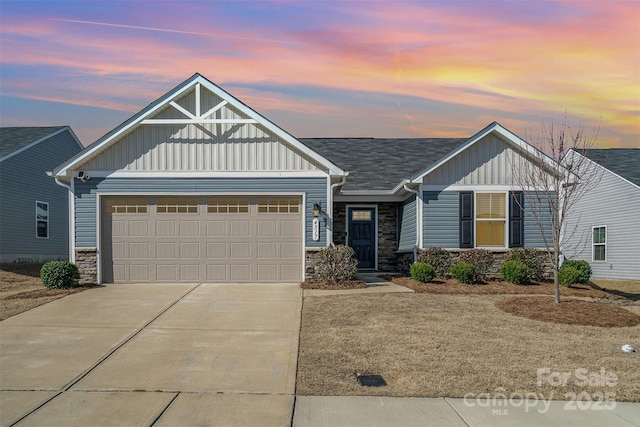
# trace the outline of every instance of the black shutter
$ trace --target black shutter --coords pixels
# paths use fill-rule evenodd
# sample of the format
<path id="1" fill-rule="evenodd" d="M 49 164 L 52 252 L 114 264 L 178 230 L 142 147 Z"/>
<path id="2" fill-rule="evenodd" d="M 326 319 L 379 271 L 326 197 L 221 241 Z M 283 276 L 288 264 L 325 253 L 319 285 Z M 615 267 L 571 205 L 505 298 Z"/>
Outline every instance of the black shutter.
<path id="1" fill-rule="evenodd" d="M 460 215 L 459 238 L 459 248 L 474 248 L 473 228 L 474 214 L 473 192 L 460 192 L 459 195 Z"/>
<path id="2" fill-rule="evenodd" d="M 524 247 L 524 212 L 523 208 L 524 204 L 524 197 L 522 191 L 513 191 L 509 193 L 509 237 L 508 235 L 509 243 L 509 247 Z"/>

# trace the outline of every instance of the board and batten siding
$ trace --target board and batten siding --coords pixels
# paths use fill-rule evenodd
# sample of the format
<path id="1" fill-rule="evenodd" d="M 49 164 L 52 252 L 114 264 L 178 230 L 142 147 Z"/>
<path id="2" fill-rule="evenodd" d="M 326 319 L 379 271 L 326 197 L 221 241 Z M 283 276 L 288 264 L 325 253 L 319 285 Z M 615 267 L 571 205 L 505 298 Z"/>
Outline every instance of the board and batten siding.
<path id="1" fill-rule="evenodd" d="M 68 190 L 56 184 L 53 178 L 46 175 L 46 171 L 51 171 L 61 163 L 79 152 L 81 148 L 70 132 L 66 129 L 0 163 L 0 262 L 32 261 L 37 262 L 58 259 L 69 259 L 69 199 Z M 49 206 L 49 239 L 36 238 L 36 201 L 47 202 Z"/>
<path id="2" fill-rule="evenodd" d="M 115 171 L 160 171 L 183 172 L 218 171 L 312 171 L 321 169 L 314 160 L 302 155 L 258 123 L 226 123 L 218 124 L 204 123 L 200 124 L 141 124 L 132 131 L 122 137 L 113 145 L 93 158 L 78 166 L 78 170 Z M 247 119 L 228 104 L 214 113 L 209 119 Z M 222 99 L 203 89 L 201 99 L 201 111 L 205 112 L 222 102 Z M 186 119 L 185 115 L 170 105 L 154 115 L 151 119 Z M 175 102 L 191 112 L 195 103 L 195 95 L 192 91 Z"/>
<path id="3" fill-rule="evenodd" d="M 416 196 L 413 196 L 402 202 L 399 206 L 399 212 L 398 251 L 403 251 L 412 250 L 416 244 L 417 229 L 416 218 Z"/>
<path id="4" fill-rule="evenodd" d="M 423 185 L 510 185 L 514 184 L 512 172 L 511 159 L 518 155 L 510 146 L 495 135 L 489 135 L 466 149 L 427 175 L 423 180 Z"/>
<path id="5" fill-rule="evenodd" d="M 578 200 L 569 214 L 567 225 L 567 234 L 569 238 L 565 245 L 564 254 L 567 259 L 580 259 L 588 261 L 592 269 L 592 277 L 606 279 L 619 279 L 640 280 L 640 221 L 638 217 L 640 210 L 640 188 L 620 178 L 609 171 L 604 171 L 598 185 Z M 606 261 L 593 261 L 592 254 L 592 227 L 606 226 Z"/>
<path id="6" fill-rule="evenodd" d="M 316 202 L 326 207 L 327 185 L 327 179 L 319 177 L 302 177 L 300 178 L 195 178 L 172 179 L 164 178 L 93 178 L 87 182 L 75 181 L 75 196 L 76 226 L 75 231 L 76 247 L 83 247 L 92 248 L 97 246 L 96 199 L 96 193 L 153 195 L 161 194 L 179 197 L 185 193 L 196 193 L 201 195 L 214 194 L 249 194 L 253 195 L 268 194 L 298 193 L 306 195 L 305 218 L 305 247 L 324 247 L 326 243 L 326 225 L 321 217 L 320 238 L 317 242 L 312 239 L 313 206 Z"/>
<path id="7" fill-rule="evenodd" d="M 423 194 L 423 232 L 422 247 L 459 248 L 459 192 L 455 191 L 425 191 Z"/>

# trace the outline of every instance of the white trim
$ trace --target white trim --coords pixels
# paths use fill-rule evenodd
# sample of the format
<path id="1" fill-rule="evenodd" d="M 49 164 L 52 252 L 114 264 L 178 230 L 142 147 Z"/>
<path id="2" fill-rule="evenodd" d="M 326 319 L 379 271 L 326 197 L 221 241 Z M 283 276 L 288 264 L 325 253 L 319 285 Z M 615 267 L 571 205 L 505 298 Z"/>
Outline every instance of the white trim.
<path id="1" fill-rule="evenodd" d="M 592 226 L 591 229 L 591 258 L 592 262 L 601 263 L 606 263 L 608 256 L 608 246 L 607 242 L 608 238 L 608 229 L 607 225 L 600 225 L 598 226 Z M 595 228 L 605 228 L 605 240 L 604 244 L 602 243 L 594 243 L 593 235 Z M 595 245 L 600 246 L 604 246 L 605 254 L 605 260 L 595 260 Z"/>
<path id="2" fill-rule="evenodd" d="M 491 185 L 478 184 L 474 185 L 423 185 L 424 191 L 478 191 L 491 192 L 514 191 L 536 191 L 535 187 L 526 187 L 524 188 L 513 185 Z"/>
<path id="3" fill-rule="evenodd" d="M 74 180 L 72 180 L 70 184 L 71 186 L 68 192 L 68 204 L 69 212 L 68 216 L 69 226 L 69 259 L 71 263 L 75 263 L 75 203 Z"/>
<path id="4" fill-rule="evenodd" d="M 422 183 L 419 185 L 418 196 L 416 202 L 416 210 L 419 214 L 417 213 L 418 218 L 417 225 L 418 229 L 417 230 L 419 238 L 418 240 L 419 244 L 419 249 L 424 248 L 424 226 L 423 228 L 424 220 L 424 187 Z"/>
<path id="5" fill-rule="evenodd" d="M 473 191 L 474 210 L 473 212 L 474 216 L 473 220 L 474 242 L 474 248 L 483 249 L 501 249 L 505 250 L 509 248 L 509 230 L 508 226 L 509 218 L 509 191 L 501 191 L 481 190 L 479 191 Z M 481 246 L 477 245 L 477 234 L 476 227 L 478 221 L 482 222 L 497 221 L 501 220 L 498 218 L 477 218 L 477 194 L 505 194 L 505 207 L 504 230 L 504 246 Z"/>
<path id="6" fill-rule="evenodd" d="M 322 156 L 308 147 L 284 130 L 222 89 L 199 74 L 195 75 L 157 100 L 157 104 L 142 110 L 131 117 L 129 122 L 115 129 L 112 133 L 97 141 L 91 146 L 53 170 L 55 176 L 68 176 L 70 170 L 83 162 L 89 157 L 105 149 L 122 135 L 134 127 L 139 125 L 153 115 L 157 111 L 176 99 L 185 92 L 192 89 L 196 85 L 201 85 L 220 98 L 229 102 L 229 104 L 243 114 L 280 138 L 282 142 L 288 144 L 304 155 L 326 168 L 331 175 L 343 175 L 347 173 L 328 159 Z M 221 123 L 218 121 L 210 121 L 200 118 L 201 122 Z M 194 123 L 191 119 L 188 123 Z"/>
<path id="7" fill-rule="evenodd" d="M 84 147 L 78 139 L 77 137 L 69 126 L 65 126 L 60 129 L 49 134 L 39 139 L 32 142 L 27 145 L 0 158 L 0 162 L 4 161 L 27 150 L 40 143 L 67 130 L 69 130 L 72 137 L 76 142 L 81 149 L 84 149 Z"/>
<path id="8" fill-rule="evenodd" d="M 306 240 L 306 192 L 267 192 L 263 193 L 249 192 L 180 192 L 133 192 L 129 191 L 123 192 L 110 192 L 96 192 L 96 265 L 97 275 L 96 280 L 98 284 L 102 284 L 102 262 L 101 255 L 102 233 L 101 222 L 102 212 L 101 210 L 103 197 L 118 196 L 145 196 L 149 197 L 164 196 L 233 196 L 241 196 L 245 197 L 249 196 L 262 197 L 282 196 L 289 197 L 294 196 L 301 197 L 301 238 L 302 240 L 301 281 L 304 281 L 306 277 L 306 249 L 307 251 Z"/>
<path id="9" fill-rule="evenodd" d="M 407 194 L 401 195 L 394 195 L 378 196 L 372 195 L 346 196 L 341 193 L 337 193 L 334 198 L 334 201 L 341 202 L 351 202 L 355 203 L 359 202 L 366 203 L 393 202 L 402 202 L 407 198 Z"/>
<path id="10" fill-rule="evenodd" d="M 155 124 L 256 124 L 259 122 L 254 119 L 203 119 L 192 118 L 188 119 L 146 119 L 141 121 L 140 124 L 144 125 Z"/>
<path id="11" fill-rule="evenodd" d="M 425 176 L 449 161 L 453 158 L 490 134 L 495 133 L 505 138 L 507 142 L 519 148 L 532 156 L 536 156 L 542 154 L 545 162 L 549 167 L 555 169 L 555 162 L 545 154 L 541 152 L 531 145 L 519 137 L 496 122 L 493 122 L 475 135 L 462 145 L 425 169 L 412 177 L 410 182 L 415 183 L 421 182 Z M 560 165 L 557 166 L 564 172 L 566 170 Z"/>
<path id="12" fill-rule="evenodd" d="M 36 200 L 35 207 L 35 220 L 36 226 L 35 231 L 36 231 L 35 235 L 36 239 L 41 239 L 48 240 L 50 237 L 50 220 L 51 216 L 50 211 L 50 206 L 49 202 L 39 201 L 41 200 Z M 38 204 L 46 205 L 46 213 L 47 215 L 46 220 L 41 220 L 46 223 L 46 229 L 47 233 L 46 237 L 38 236 L 38 222 L 40 221 L 38 218 Z"/>
<path id="13" fill-rule="evenodd" d="M 93 178 L 190 178 L 257 178 L 280 177 L 291 177 L 295 178 L 302 177 L 324 177 L 328 176 L 325 172 L 320 170 L 304 171 L 227 171 L 131 171 L 86 170 L 82 171 L 87 173 Z"/>
<path id="14" fill-rule="evenodd" d="M 346 233 L 345 238 L 345 243 L 348 247 L 349 243 L 349 209 L 357 209 L 361 208 L 368 209 L 374 209 L 374 216 L 373 220 L 375 229 L 374 234 L 374 270 L 378 270 L 378 246 L 379 242 L 378 235 L 378 204 L 345 204 L 345 229 Z"/>

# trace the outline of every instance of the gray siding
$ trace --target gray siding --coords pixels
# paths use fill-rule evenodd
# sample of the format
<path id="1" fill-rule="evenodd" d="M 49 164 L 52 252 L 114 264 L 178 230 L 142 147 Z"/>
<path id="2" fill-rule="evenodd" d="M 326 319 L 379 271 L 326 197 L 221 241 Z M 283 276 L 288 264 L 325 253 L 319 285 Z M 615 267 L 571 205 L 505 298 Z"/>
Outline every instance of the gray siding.
<path id="1" fill-rule="evenodd" d="M 423 195 L 423 248 L 434 246 L 445 248 L 459 248 L 459 193 L 455 191 L 445 191 L 441 192 L 425 191 Z"/>
<path id="2" fill-rule="evenodd" d="M 512 159 L 517 157 L 519 162 L 524 160 L 505 142 L 496 135 L 488 135 L 441 166 L 426 176 L 422 182 L 426 185 L 510 185 L 515 184 L 512 172 Z"/>
<path id="3" fill-rule="evenodd" d="M 524 201 L 524 246 L 528 248 L 545 248 L 544 240 L 540 232 L 540 227 L 537 222 L 540 222 L 544 230 L 545 235 L 550 247 L 554 246 L 551 231 L 551 214 L 548 202 L 543 196 L 538 204 L 538 198 L 534 197 L 531 199 L 536 201 L 533 206 L 529 202 L 529 200 L 525 194 Z M 532 211 L 532 206 L 535 210 L 535 215 Z"/>
<path id="4" fill-rule="evenodd" d="M 399 205 L 399 230 L 398 234 L 399 238 L 398 245 L 398 250 L 412 250 L 416 244 L 416 196 L 409 198 Z"/>
<path id="5" fill-rule="evenodd" d="M 314 241 L 312 237 L 313 203 L 319 203 L 326 208 L 327 181 L 323 178 L 225 178 L 217 179 L 195 178 L 174 179 L 162 178 L 113 178 L 99 179 L 93 178 L 85 183 L 75 180 L 76 226 L 76 247 L 96 247 L 97 218 L 96 209 L 96 193 L 115 193 L 132 194 L 159 193 L 179 195 L 186 192 L 206 194 L 211 193 L 242 193 L 249 194 L 272 193 L 288 193 L 293 192 L 306 194 L 306 222 L 305 226 L 307 247 L 322 247 L 326 245 L 326 235 L 325 224 L 321 222 L 320 241 Z"/>
<path id="6" fill-rule="evenodd" d="M 42 261 L 54 259 L 68 259 L 69 250 L 68 191 L 55 183 L 54 179 L 47 176 L 45 171 L 49 171 L 81 150 L 70 131 L 66 130 L 0 163 L 0 262 L 27 261 Z M 36 239 L 35 200 L 49 203 L 49 239 Z"/>
<path id="7" fill-rule="evenodd" d="M 138 126 L 96 157 L 77 166 L 78 170 L 169 171 L 309 171 L 320 169 L 315 161 L 304 156 L 294 150 L 259 124 L 249 123 L 242 124 L 234 123 L 213 124 L 206 123 L 197 125 L 191 124 L 143 124 Z M 246 119 L 247 117 L 234 109 L 230 105 L 226 105 L 212 115 L 209 119 Z M 201 112 L 204 113 L 223 100 L 202 87 Z M 151 118 L 154 119 L 186 119 L 185 115 L 172 106 L 167 106 Z M 195 90 L 192 90 L 175 102 L 195 115 Z"/>
<path id="8" fill-rule="evenodd" d="M 590 263 L 595 278 L 640 280 L 640 221 L 638 217 L 640 210 L 640 189 L 616 176 L 609 171 L 605 171 L 598 185 L 577 202 L 570 214 L 565 233 L 569 237 L 565 243 L 564 255 L 570 259 L 583 259 Z M 607 232 L 606 261 L 592 261 L 592 230 L 593 226 L 607 226 Z"/>

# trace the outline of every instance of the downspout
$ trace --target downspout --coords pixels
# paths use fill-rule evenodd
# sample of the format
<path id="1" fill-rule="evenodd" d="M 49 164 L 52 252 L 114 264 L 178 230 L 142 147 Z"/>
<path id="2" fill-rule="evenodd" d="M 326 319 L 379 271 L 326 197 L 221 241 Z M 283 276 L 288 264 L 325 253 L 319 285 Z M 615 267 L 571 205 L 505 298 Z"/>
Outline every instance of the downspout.
<path id="1" fill-rule="evenodd" d="M 409 188 L 406 183 L 402 186 L 405 190 L 416 195 L 416 241 L 413 248 L 413 259 L 414 263 L 417 262 L 418 255 L 419 239 L 419 232 L 418 228 L 420 223 L 419 218 L 420 220 L 420 212 L 418 208 L 419 195 L 419 191 Z"/>
<path id="2" fill-rule="evenodd" d="M 69 240 L 69 261 L 73 263 L 75 260 L 75 255 L 73 250 L 74 244 L 73 240 L 75 235 L 74 230 L 74 220 L 75 214 L 73 211 L 73 207 L 72 200 L 73 194 L 71 186 L 61 182 L 58 177 L 54 177 L 55 182 L 56 184 L 65 188 L 68 190 L 68 204 L 69 230 L 68 234 Z M 47 176 L 53 177 L 53 172 L 47 171 Z"/>
<path id="3" fill-rule="evenodd" d="M 331 185 L 329 195 L 328 205 L 327 209 L 331 216 L 330 218 L 331 222 L 331 232 L 328 237 L 328 242 L 329 246 L 333 246 L 334 219 L 333 203 L 334 191 L 337 187 L 344 185 L 348 175 L 344 175 L 340 181 Z"/>

